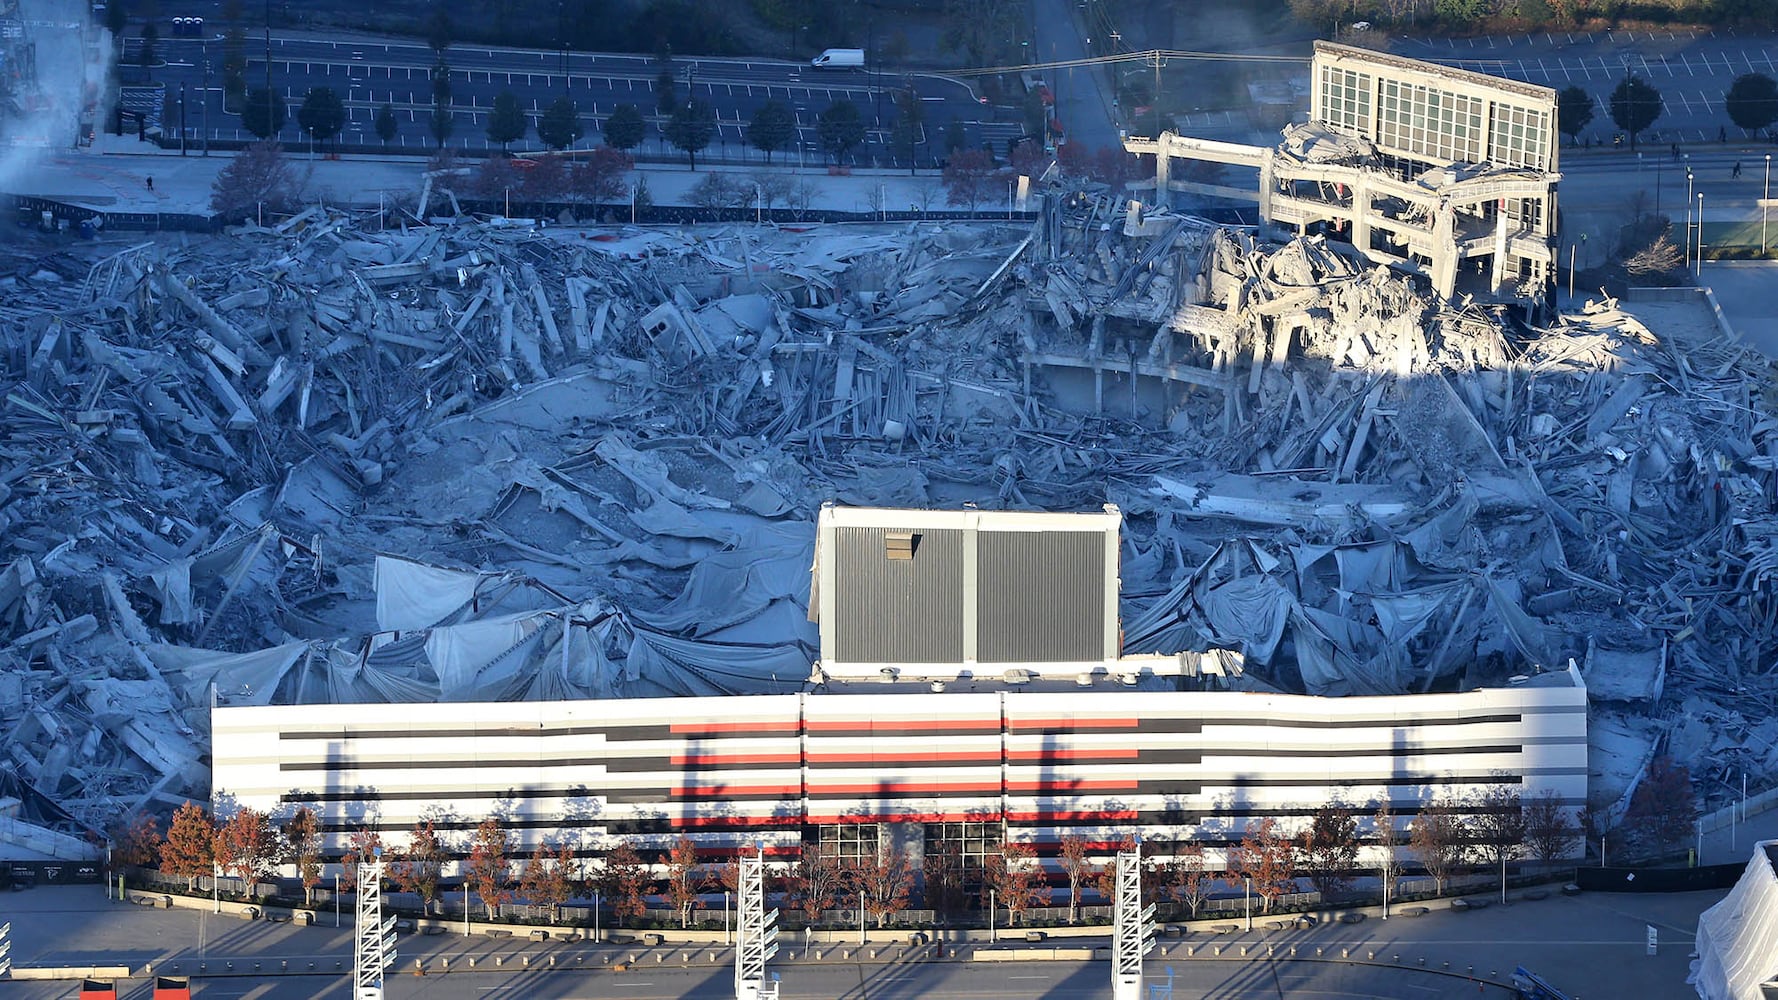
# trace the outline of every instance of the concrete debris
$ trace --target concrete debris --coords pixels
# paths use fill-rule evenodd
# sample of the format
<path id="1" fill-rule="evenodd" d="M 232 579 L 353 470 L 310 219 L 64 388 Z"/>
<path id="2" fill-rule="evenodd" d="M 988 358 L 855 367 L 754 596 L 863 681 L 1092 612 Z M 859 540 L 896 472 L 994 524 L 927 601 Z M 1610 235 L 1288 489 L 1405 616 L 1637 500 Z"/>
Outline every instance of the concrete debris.
<path id="1" fill-rule="evenodd" d="M 1760 363 L 1735 345 L 1663 342 L 1610 302 L 1545 328 L 1429 295 L 1423 284 L 1315 237 L 1276 245 L 1249 232 L 1131 205 L 1108 189 L 1049 190 L 1034 224 L 678 231 L 538 229 L 472 223 L 381 232 L 324 209 L 206 243 L 146 243 L 83 262 L 71 252 L 0 260 L 0 359 L 0 770 L 52 802 L 43 827 L 103 827 L 124 812 L 208 796 L 204 735 L 211 703 L 529 699 L 792 691 L 810 684 L 817 642 L 807 615 L 814 512 L 822 502 L 1088 510 L 1109 500 L 1124 510 L 1123 611 L 1127 650 L 1197 653 L 1210 666 L 1187 683 L 1346 696 L 1470 688 L 1577 662 L 1614 720 L 1598 737 L 1629 776 L 1667 729 L 1701 777 L 1732 770 L 1778 778 L 1772 738 L 1778 447 Z"/>

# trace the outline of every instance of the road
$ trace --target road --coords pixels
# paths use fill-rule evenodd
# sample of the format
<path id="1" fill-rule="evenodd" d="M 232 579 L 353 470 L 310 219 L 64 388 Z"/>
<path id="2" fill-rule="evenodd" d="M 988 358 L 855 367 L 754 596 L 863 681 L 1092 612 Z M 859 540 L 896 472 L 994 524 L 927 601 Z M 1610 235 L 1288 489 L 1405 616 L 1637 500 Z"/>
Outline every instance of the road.
<path id="1" fill-rule="evenodd" d="M 801 63 L 762 59 L 675 58 L 664 67 L 647 56 L 456 46 L 446 52 L 457 124 L 453 145 L 485 146 L 486 117 L 497 93 L 510 90 L 532 116 L 564 93 L 576 100 L 589 127 L 583 146 L 599 142 L 595 125 L 623 102 L 658 120 L 656 80 L 663 68 L 673 73 L 679 98 L 691 93 L 716 108 L 719 132 L 709 151 L 764 158 L 745 145 L 745 126 L 768 99 L 786 102 L 795 112 L 802 151 L 812 160 L 821 157 L 816 119 L 832 102 L 851 101 L 862 111 L 867 131 L 867 144 L 851 151 L 847 161 L 859 165 L 905 165 L 906 152 L 888 149 L 897 92 L 911 88 L 921 101 L 926 139 L 915 153 L 923 166 L 930 166 L 947 124 L 961 120 L 973 142 L 995 131 L 994 109 L 982 105 L 968 83 L 940 75 L 867 69 L 818 70 Z M 294 112 L 311 86 L 329 86 L 344 97 L 348 113 L 345 140 L 376 145 L 373 116 L 381 104 L 392 104 L 401 125 L 396 145 L 417 150 L 433 146 L 427 124 L 431 108 L 433 52 L 422 43 L 379 40 L 340 41 L 276 34 L 271 39 L 272 85 L 285 96 L 293 115 L 284 132 L 287 141 L 297 138 Z M 153 68 L 152 79 L 186 95 L 185 126 L 194 132 L 206 126 L 226 137 L 241 137 L 238 118 L 221 111 L 221 42 L 211 39 L 163 39 L 158 51 L 166 64 Z M 248 86 L 263 86 L 266 59 L 263 39 L 247 40 Z M 653 126 L 646 149 L 668 151 Z M 542 148 L 533 137 L 514 150 Z"/>
<path id="2" fill-rule="evenodd" d="M 921 1000 L 933 997 L 962 1000 L 1101 1000 L 1112 997 L 1107 964 L 1045 962 L 922 966 L 820 966 L 787 970 L 779 983 L 783 1000 Z M 1265 997 L 1274 1000 L 1363 1000 L 1380 996 L 1412 997 L 1416 1000 L 1471 1000 L 1479 996 L 1505 1000 L 1510 992 L 1496 985 L 1479 990 L 1473 980 L 1417 970 L 1382 970 L 1330 962 L 1208 961 L 1173 965 L 1173 995 L 1234 1000 Z M 693 970 L 667 969 L 591 974 L 539 971 L 391 977 L 385 995 L 392 1000 L 423 996 L 431 1000 L 498 1000 L 503 997 L 545 1000 L 704 1000 L 734 996 L 732 967 Z M 345 978 L 301 977 L 285 979 L 241 977 L 203 980 L 193 995 L 204 1000 L 350 1000 Z M 75 984 L 0 984 L 0 999 L 47 1000 L 73 996 Z M 148 1000 L 148 983 L 120 984 L 118 995 L 126 1000 Z M 1160 985 L 1170 980 L 1164 967 L 1152 970 L 1146 982 Z"/>
<path id="3" fill-rule="evenodd" d="M 1121 141 L 1112 115 L 1111 96 L 1105 90 L 1106 71 L 1098 67 L 1071 67 L 1044 71 L 1055 96 L 1055 115 L 1067 131 L 1068 141 L 1081 143 L 1090 149 L 1116 146 Z M 1079 15 L 1080 8 L 1077 0 L 1031 0 L 1034 20 L 1033 27 L 1036 49 L 1033 61 L 1052 62 L 1082 59 L 1088 56 L 1086 25 Z"/>

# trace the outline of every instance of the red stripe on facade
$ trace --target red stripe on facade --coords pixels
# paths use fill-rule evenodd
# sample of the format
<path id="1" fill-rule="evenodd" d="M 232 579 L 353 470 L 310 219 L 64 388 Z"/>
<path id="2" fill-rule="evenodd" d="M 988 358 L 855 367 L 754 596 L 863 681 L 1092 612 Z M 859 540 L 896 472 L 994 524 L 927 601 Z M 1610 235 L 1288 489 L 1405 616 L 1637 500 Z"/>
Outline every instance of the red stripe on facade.
<path id="1" fill-rule="evenodd" d="M 768 797 L 776 799 L 785 796 L 799 796 L 802 791 L 800 783 L 785 785 L 781 784 L 765 785 L 709 785 L 675 786 L 670 793 L 671 797 L 693 799 L 723 799 Z"/>
<path id="2" fill-rule="evenodd" d="M 1058 728 L 1074 730 L 1109 729 L 1133 729 L 1138 727 L 1138 720 L 1133 718 L 1102 719 L 1088 719 L 1066 718 L 1064 719 L 1008 719 L 1008 728 L 1013 731 Z"/>
<path id="3" fill-rule="evenodd" d="M 909 764 L 936 761 L 1000 763 L 999 750 L 932 752 L 909 748 L 904 754 L 865 753 L 809 753 L 806 759 L 811 763 L 856 763 L 869 765 L 882 763 Z"/>
<path id="4" fill-rule="evenodd" d="M 848 720 L 808 721 L 805 727 L 809 732 L 854 731 L 890 734 L 938 730 L 965 730 L 998 732 L 1001 727 L 1000 719 L 897 719 L 893 720 Z"/>
<path id="5" fill-rule="evenodd" d="M 669 759 L 674 766 L 708 765 L 715 764 L 800 764 L 802 755 L 795 753 L 739 753 L 737 754 L 714 754 L 674 755 Z"/>
<path id="6" fill-rule="evenodd" d="M 780 734 L 791 738 L 798 735 L 796 720 L 777 720 L 776 721 L 721 723 L 709 722 L 669 724 L 669 733 L 694 735 L 701 732 L 713 733 L 754 732 Z"/>
<path id="7" fill-rule="evenodd" d="M 1061 760 L 1135 760 L 1139 758 L 1139 750 L 1134 748 L 1124 749 L 1108 749 L 1060 749 L 1016 750 L 1007 752 L 1008 759 L 1018 761 L 1033 760 L 1038 761 Z"/>
<path id="8" fill-rule="evenodd" d="M 899 782 L 887 781 L 863 783 L 829 784 L 810 784 L 807 793 L 809 797 L 840 795 L 864 795 L 890 793 L 926 793 L 938 797 L 966 792 L 983 792 L 999 794 L 1002 786 L 998 780 L 988 782 L 962 782 L 938 784 L 922 782 Z"/>
<path id="9" fill-rule="evenodd" d="M 1073 821 L 1134 821 L 1140 818 L 1137 810 L 1088 810 L 1086 811 L 1054 811 L 1008 812 L 1004 817 L 1007 822 L 1030 823 Z"/>
<path id="10" fill-rule="evenodd" d="M 862 812 L 826 815 L 809 815 L 806 822 L 813 825 L 849 823 L 892 822 L 991 822 L 1003 819 L 1001 813 L 989 810 L 972 810 L 951 812 L 891 812 L 869 813 Z"/>

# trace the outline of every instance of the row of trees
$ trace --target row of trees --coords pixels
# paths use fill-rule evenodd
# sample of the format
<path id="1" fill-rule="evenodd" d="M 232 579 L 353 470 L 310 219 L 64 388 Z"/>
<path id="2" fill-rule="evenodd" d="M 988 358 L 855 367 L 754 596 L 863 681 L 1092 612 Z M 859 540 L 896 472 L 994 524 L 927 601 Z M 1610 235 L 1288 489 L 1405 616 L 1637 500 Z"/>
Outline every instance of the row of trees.
<path id="1" fill-rule="evenodd" d="M 1766 0 L 1288 0 L 1295 17 L 1316 26 L 1370 21 L 1381 27 L 1442 27 L 1462 32 L 1574 28 L 1594 22 L 1609 24 L 1626 18 L 1675 24 L 1740 24 L 1778 28 L 1778 11 Z"/>
<path id="2" fill-rule="evenodd" d="M 597 868 L 580 864 L 568 843 L 539 844 L 522 864 L 514 858 L 511 837 L 499 817 L 489 817 L 474 829 L 456 853 L 432 819 L 416 823 L 403 848 L 387 852 L 389 879 L 431 911 L 441 899 L 444 867 L 462 853 L 466 891 L 476 894 L 492 919 L 502 904 L 518 900 L 556 910 L 569 900 L 596 893 L 621 924 L 646 912 L 648 896 L 657 892 L 687 926 L 707 894 L 738 887 L 738 862 L 717 863 L 700 856 L 696 842 L 682 835 L 659 860 L 660 875 L 627 843 L 617 845 Z M 843 860 L 821 845 L 806 846 L 795 863 L 773 867 L 774 888 L 812 923 L 834 908 L 860 911 L 881 925 L 907 907 L 919 881 L 926 907 L 948 915 L 978 902 L 1005 909 L 1012 923 L 1051 900 L 1050 880 L 1030 844 L 1008 840 L 984 857 L 967 862 L 953 843 L 929 850 L 918 870 L 905 852 L 891 845 Z M 1358 875 L 1362 811 L 1341 804 L 1318 809 L 1300 830 L 1288 832 L 1271 816 L 1251 825 L 1217 865 L 1202 843 L 1172 844 L 1168 858 L 1145 860 L 1142 877 L 1146 899 L 1180 904 L 1193 915 L 1220 886 L 1254 893 L 1266 911 L 1305 879 L 1327 899 L 1339 898 Z M 1570 853 L 1582 831 L 1571 811 L 1550 791 L 1524 802 L 1512 785 L 1499 784 L 1466 799 L 1436 798 L 1414 815 L 1402 836 L 1387 805 L 1368 813 L 1379 874 L 1391 882 L 1400 875 L 1404 847 L 1443 893 L 1448 880 L 1466 866 L 1500 867 L 1527 854 L 1547 866 Z M 189 881 L 214 873 L 256 882 L 290 865 L 310 902 L 324 865 L 319 821 L 306 805 L 281 824 L 248 807 L 219 822 L 189 802 L 176 811 L 163 839 L 151 818 L 115 834 L 115 858 L 124 864 L 158 864 L 164 873 Z M 1684 770 L 1662 762 L 1652 769 L 1632 813 L 1656 823 L 1650 842 L 1667 843 L 1686 834 L 1688 820 L 1671 805 L 1676 791 L 1689 791 Z M 1092 858 L 1106 846 L 1070 835 L 1060 845 L 1058 864 L 1067 886 L 1071 921 L 1078 922 L 1084 889 L 1113 896 L 1114 867 Z M 351 835 L 343 858 L 342 886 L 353 888 L 357 863 L 382 846 L 378 832 L 363 827 Z M 1131 837 L 1119 849 L 1139 849 Z"/>
<path id="3" fill-rule="evenodd" d="M 1762 73 L 1747 73 L 1736 78 L 1724 95 L 1725 112 L 1736 126 L 1751 132 L 1759 132 L 1778 122 L 1778 81 Z M 1629 75 L 1609 95 L 1606 105 L 1613 124 L 1629 135 L 1633 150 L 1639 135 L 1653 125 L 1662 114 L 1663 100 L 1659 91 L 1639 76 Z M 1581 88 L 1572 85 L 1558 94 L 1558 129 L 1573 141 L 1595 117 L 1593 97 Z"/>

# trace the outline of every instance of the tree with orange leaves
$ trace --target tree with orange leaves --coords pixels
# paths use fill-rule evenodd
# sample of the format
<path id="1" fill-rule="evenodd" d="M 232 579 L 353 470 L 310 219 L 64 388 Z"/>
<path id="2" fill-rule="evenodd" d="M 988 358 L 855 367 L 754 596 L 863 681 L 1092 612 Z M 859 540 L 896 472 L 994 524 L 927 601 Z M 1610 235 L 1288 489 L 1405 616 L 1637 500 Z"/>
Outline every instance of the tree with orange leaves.
<path id="1" fill-rule="evenodd" d="M 201 808 L 187 800 L 173 815 L 165 840 L 159 849 L 162 871 L 172 876 L 188 878 L 188 892 L 193 890 L 196 878 L 213 874 L 215 830 L 211 817 Z"/>
<path id="2" fill-rule="evenodd" d="M 626 918 L 639 917 L 646 913 L 646 893 L 650 879 L 648 871 L 634 850 L 624 841 L 608 853 L 601 876 L 598 881 L 605 898 L 610 904 L 620 927 L 624 926 Z"/>
<path id="3" fill-rule="evenodd" d="M 1275 899 L 1294 888 L 1295 868 L 1295 849 L 1291 838 L 1279 833 L 1275 818 L 1267 817 L 1249 827 L 1235 852 L 1226 881 L 1233 887 L 1241 888 L 1250 880 L 1254 891 L 1262 896 L 1262 912 L 1268 912 Z"/>
<path id="4" fill-rule="evenodd" d="M 366 826 L 361 826 L 349 836 L 347 848 L 340 861 L 342 869 L 339 881 L 340 887 L 345 890 L 355 889 L 358 884 L 358 865 L 365 860 L 376 857 L 378 850 L 382 847 L 380 833 Z"/>
<path id="5" fill-rule="evenodd" d="M 1050 890 L 1041 868 L 1036 862 L 1034 848 L 1029 844 L 1007 840 L 1001 846 L 999 851 L 984 858 L 984 889 L 994 890 L 993 902 L 1008 910 L 1010 923 L 1015 926 L 1024 912 L 1034 907 L 1048 905 Z"/>
<path id="6" fill-rule="evenodd" d="M 510 847 L 508 835 L 498 817 L 491 816 L 481 822 L 474 833 L 467 865 L 467 881 L 475 893 L 480 896 L 490 921 L 498 918 L 498 908 L 512 896 L 507 888 L 510 865 L 508 854 Z"/>

